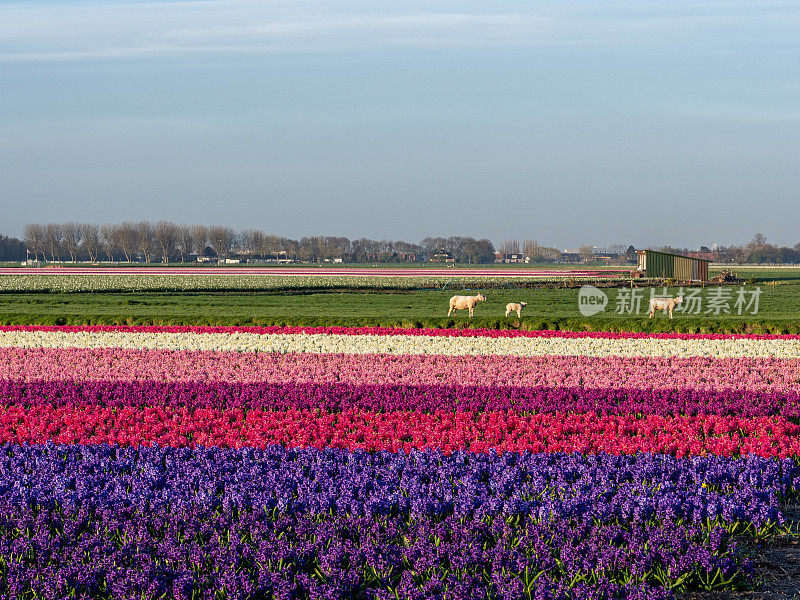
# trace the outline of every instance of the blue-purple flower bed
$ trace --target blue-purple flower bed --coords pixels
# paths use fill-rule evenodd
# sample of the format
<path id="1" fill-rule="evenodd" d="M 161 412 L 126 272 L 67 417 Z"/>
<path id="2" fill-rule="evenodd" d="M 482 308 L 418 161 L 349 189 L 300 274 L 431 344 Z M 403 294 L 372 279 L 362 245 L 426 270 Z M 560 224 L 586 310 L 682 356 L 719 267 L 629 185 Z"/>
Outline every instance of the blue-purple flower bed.
<path id="1" fill-rule="evenodd" d="M 779 502 L 797 490 L 800 473 L 791 460 L 709 457 L 680 459 L 659 455 L 470 454 L 427 451 L 408 454 L 349 452 L 336 450 L 140 448 L 0 445 L 0 596 L 10 598 L 466 598 L 660 598 L 680 590 L 739 586 L 750 568 L 738 538 L 765 538 L 782 526 Z"/>

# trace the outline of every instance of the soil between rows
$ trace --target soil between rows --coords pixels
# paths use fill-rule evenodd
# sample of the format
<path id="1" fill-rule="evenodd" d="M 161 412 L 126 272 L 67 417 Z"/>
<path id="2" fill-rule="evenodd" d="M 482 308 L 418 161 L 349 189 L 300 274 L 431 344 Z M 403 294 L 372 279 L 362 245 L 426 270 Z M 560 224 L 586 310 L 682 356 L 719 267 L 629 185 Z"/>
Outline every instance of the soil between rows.
<path id="1" fill-rule="evenodd" d="M 752 559 L 754 568 L 752 579 L 754 589 L 741 591 L 701 592 L 679 595 L 678 600 L 800 600 L 800 504 L 794 504 L 785 508 L 783 512 L 792 533 L 780 535 L 764 545 L 753 549 Z"/>

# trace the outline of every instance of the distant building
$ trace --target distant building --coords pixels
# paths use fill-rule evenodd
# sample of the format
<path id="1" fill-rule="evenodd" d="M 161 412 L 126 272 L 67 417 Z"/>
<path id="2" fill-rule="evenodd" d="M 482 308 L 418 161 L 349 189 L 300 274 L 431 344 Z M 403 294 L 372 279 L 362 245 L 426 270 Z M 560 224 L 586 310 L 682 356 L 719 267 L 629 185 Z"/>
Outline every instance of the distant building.
<path id="1" fill-rule="evenodd" d="M 592 259 L 597 261 L 608 260 L 614 260 L 626 255 L 627 247 L 621 244 L 614 244 L 607 246 L 591 246 L 592 255 Z M 563 260 L 567 262 L 580 262 L 584 259 L 582 258 L 580 248 L 565 248 L 562 253 Z"/>
<path id="2" fill-rule="evenodd" d="M 438 253 L 434 254 L 430 257 L 430 262 L 437 262 L 441 263 L 448 262 L 454 262 L 453 257 L 448 253 L 442 249 Z"/>
<path id="3" fill-rule="evenodd" d="M 495 263 L 522 263 L 527 262 L 524 254 L 519 252 L 511 253 L 495 252 Z"/>
<path id="4" fill-rule="evenodd" d="M 592 249 L 593 255 L 597 258 L 614 259 L 626 253 L 627 247 L 620 244 L 613 244 L 605 247 L 597 246 L 593 246 Z"/>

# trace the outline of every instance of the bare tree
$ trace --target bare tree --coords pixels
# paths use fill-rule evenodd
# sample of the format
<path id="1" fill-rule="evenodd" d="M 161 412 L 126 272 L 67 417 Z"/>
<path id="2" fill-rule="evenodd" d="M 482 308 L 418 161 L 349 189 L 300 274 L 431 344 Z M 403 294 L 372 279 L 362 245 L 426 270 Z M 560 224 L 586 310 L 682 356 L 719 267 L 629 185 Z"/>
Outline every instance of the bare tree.
<path id="1" fill-rule="evenodd" d="M 195 225 L 191 227 L 193 239 L 193 248 L 191 251 L 195 252 L 199 255 L 202 255 L 206 248 L 208 241 L 208 228 L 202 225 Z"/>
<path id="2" fill-rule="evenodd" d="M 150 263 L 152 254 L 154 249 L 153 230 L 152 224 L 147 221 L 143 221 L 136 224 L 137 240 L 137 250 L 143 255 L 145 263 Z"/>
<path id="3" fill-rule="evenodd" d="M 253 247 L 254 254 L 258 255 L 260 258 L 264 258 L 265 254 L 266 253 L 262 251 L 266 249 L 268 237 L 262 230 L 254 230 L 251 242 Z"/>
<path id="4" fill-rule="evenodd" d="M 464 254 L 464 250 L 465 238 L 460 236 L 452 236 L 447 239 L 446 249 L 457 262 L 459 262 Z"/>
<path id="5" fill-rule="evenodd" d="M 302 261 L 313 262 L 318 262 L 321 251 L 321 238 L 313 237 L 302 237 L 299 241 L 299 257 Z"/>
<path id="6" fill-rule="evenodd" d="M 88 255 L 91 262 L 97 262 L 102 246 L 100 231 L 97 224 L 87 223 L 81 224 L 81 234 L 83 241 L 83 247 Z"/>
<path id="7" fill-rule="evenodd" d="M 178 236 L 177 247 L 180 257 L 181 263 L 185 262 L 185 259 L 194 251 L 194 238 L 191 225 L 182 224 L 177 227 L 178 231 Z"/>
<path id="8" fill-rule="evenodd" d="M 541 256 L 543 260 L 557 261 L 562 259 L 562 253 L 557 248 L 549 247 L 541 247 Z"/>
<path id="9" fill-rule="evenodd" d="M 134 253 L 138 246 L 139 236 L 137 226 L 129 222 L 125 222 L 119 225 L 114 225 L 112 231 L 113 247 L 118 248 L 123 254 L 127 262 L 131 262 Z"/>
<path id="10" fill-rule="evenodd" d="M 476 262 L 481 249 L 478 241 L 471 237 L 464 238 L 463 251 L 467 258 L 468 265 Z"/>
<path id="11" fill-rule="evenodd" d="M 365 246 L 367 253 L 368 258 L 371 259 L 379 257 L 380 253 L 382 250 L 381 244 L 379 241 L 371 239 L 367 239 Z"/>
<path id="12" fill-rule="evenodd" d="M 729 254 L 734 262 L 742 266 L 750 252 L 749 250 L 740 246 L 732 246 L 729 250 Z"/>
<path id="13" fill-rule="evenodd" d="M 166 221 L 159 221 L 152 230 L 153 240 L 160 251 L 163 263 L 168 263 L 170 256 L 174 255 L 179 238 L 179 233 L 178 228 L 174 223 Z"/>
<path id="14" fill-rule="evenodd" d="M 281 254 L 282 252 L 287 260 L 291 257 L 291 260 L 296 260 L 299 252 L 299 241 L 287 238 L 278 238 L 282 240 L 281 241 L 283 250 L 280 251 Z"/>
<path id="15" fill-rule="evenodd" d="M 213 226 L 208 228 L 208 242 L 217 255 L 218 265 L 222 258 L 230 253 L 236 240 L 236 236 L 234 230 L 228 227 L 220 226 Z"/>
<path id="16" fill-rule="evenodd" d="M 435 255 L 443 250 L 445 246 L 446 240 L 440 237 L 427 237 L 420 240 L 420 245 L 423 249 L 429 260 L 433 260 Z"/>
<path id="17" fill-rule="evenodd" d="M 588 245 L 583 245 L 579 247 L 578 252 L 582 260 L 586 262 L 590 261 L 594 256 L 593 247 Z"/>
<path id="18" fill-rule="evenodd" d="M 75 262 L 77 254 L 78 248 L 80 245 L 82 237 L 81 226 L 80 224 L 72 222 L 68 222 L 61 225 L 62 235 L 64 246 L 70 256 L 72 262 Z"/>
<path id="19" fill-rule="evenodd" d="M 350 240 L 346 237 L 340 236 L 338 237 L 332 237 L 326 238 L 326 240 L 331 252 L 331 258 L 341 258 L 344 262 L 350 251 Z"/>
<path id="20" fill-rule="evenodd" d="M 40 224 L 34 223 L 25 225 L 23 232 L 24 234 L 24 241 L 26 246 L 34 255 L 34 260 L 38 260 L 38 254 L 42 252 L 42 259 L 45 260 L 45 254 L 44 250 L 45 246 L 45 234 L 44 227 Z"/>
<path id="21" fill-rule="evenodd" d="M 382 239 L 379 243 L 378 260 L 387 260 L 391 257 L 394 252 L 394 243 L 392 240 Z"/>
<path id="22" fill-rule="evenodd" d="M 541 248 L 536 240 L 524 240 L 522 247 L 522 251 L 524 255 L 532 261 L 536 261 L 541 259 Z"/>
<path id="23" fill-rule="evenodd" d="M 261 251 L 266 246 L 266 236 L 262 230 L 252 230 L 248 229 L 241 232 L 239 239 L 241 248 L 243 253 L 252 257 L 256 255 L 261 255 L 263 258 L 263 253 Z"/>
<path id="24" fill-rule="evenodd" d="M 263 258 L 265 258 L 272 254 L 275 254 L 277 259 L 277 253 L 282 249 L 281 240 L 278 236 L 272 235 L 263 235 L 256 240 L 256 253 Z"/>
<path id="25" fill-rule="evenodd" d="M 49 223 L 45 225 L 44 230 L 45 246 L 51 257 L 51 262 L 55 262 L 60 256 L 60 247 L 62 239 L 62 229 L 60 224 L 54 223 Z"/>
<path id="26" fill-rule="evenodd" d="M 110 224 L 103 224 L 100 229 L 100 238 L 102 249 L 108 258 L 109 262 L 113 262 L 114 254 L 117 250 L 117 236 L 116 232 L 117 226 Z"/>
<path id="27" fill-rule="evenodd" d="M 511 240 L 507 240 L 502 243 L 500 247 L 500 252 L 505 254 L 510 253 L 520 253 L 519 246 L 519 242 L 515 238 Z"/>

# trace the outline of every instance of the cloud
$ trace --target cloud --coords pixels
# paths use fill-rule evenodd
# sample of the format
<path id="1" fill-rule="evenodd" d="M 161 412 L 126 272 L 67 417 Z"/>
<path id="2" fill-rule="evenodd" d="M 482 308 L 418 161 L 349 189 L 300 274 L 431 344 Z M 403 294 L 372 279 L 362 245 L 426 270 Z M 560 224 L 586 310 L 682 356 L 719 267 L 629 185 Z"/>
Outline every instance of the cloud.
<path id="1" fill-rule="evenodd" d="M 144 57 L 209 53 L 344 51 L 382 46 L 409 46 L 436 47 L 444 43 L 457 46 L 500 45 L 520 43 L 542 34 L 547 28 L 547 19 L 530 14 L 511 12 L 485 12 L 471 13 L 448 10 L 436 11 L 415 10 L 411 4 L 399 5 L 392 11 L 389 6 L 351 5 L 344 8 L 338 3 L 312 2 L 289 3 L 210 0 L 206 2 L 82 2 L 69 4 L 7 5 L 0 7 L 0 61 L 41 61 Z"/>
<path id="2" fill-rule="evenodd" d="M 43 61 L 128 58 L 211 53 L 330 52 L 362 51 L 380 48 L 466 48 L 549 45 L 652 44 L 675 42 L 712 42 L 727 35 L 747 38 L 760 30 L 775 39 L 792 40 L 799 16 L 780 2 L 770 1 L 745 3 L 709 2 L 642 3 L 634 1 L 604 2 L 581 0 L 533 3 L 521 0 L 491 3 L 448 0 L 424 3 L 420 0 L 350 1 L 301 0 L 295 1 L 212 0 L 200 1 L 81 1 L 73 2 L 6 3 L 0 7 L 0 61 Z"/>

